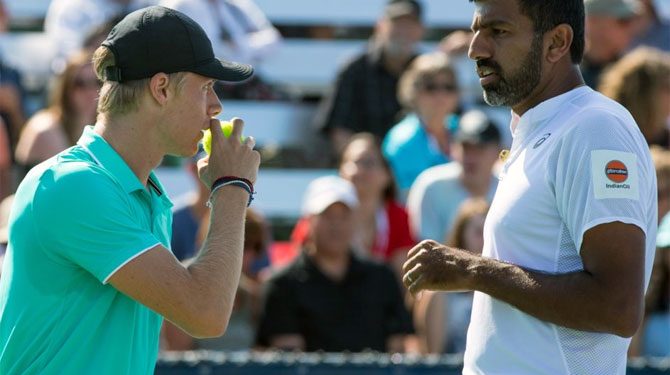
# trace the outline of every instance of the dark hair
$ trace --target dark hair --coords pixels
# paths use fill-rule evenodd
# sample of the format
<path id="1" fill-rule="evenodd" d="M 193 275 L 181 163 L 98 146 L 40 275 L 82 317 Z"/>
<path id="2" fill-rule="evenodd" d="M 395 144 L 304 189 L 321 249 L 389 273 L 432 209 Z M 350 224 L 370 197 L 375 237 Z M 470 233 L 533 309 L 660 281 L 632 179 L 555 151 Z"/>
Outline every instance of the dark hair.
<path id="1" fill-rule="evenodd" d="M 267 248 L 269 240 L 269 230 L 268 225 L 264 217 L 256 211 L 250 208 L 246 210 L 244 243 L 244 249 L 252 250 L 256 255 L 260 255 L 264 254 Z"/>
<path id="2" fill-rule="evenodd" d="M 583 0 L 517 0 L 522 14 L 528 17 L 534 25 L 534 31 L 541 35 L 561 24 L 567 24 L 573 29 L 573 39 L 570 51 L 571 55 L 571 59 L 574 64 L 579 64 L 583 57 L 585 45 L 584 25 L 585 13 Z M 468 0 L 471 2 L 479 2 L 487 0 Z"/>
<path id="3" fill-rule="evenodd" d="M 359 140 L 364 141 L 371 145 L 381 162 L 383 167 L 390 176 L 388 185 L 383 192 L 383 196 L 386 201 L 390 201 L 395 200 L 397 193 L 397 188 L 393 177 L 393 173 L 388 161 L 384 156 L 381 147 L 379 139 L 374 134 L 367 132 L 359 132 L 350 137 L 339 156 L 339 159 L 337 164 L 338 170 L 342 168 L 344 154 L 351 144 Z"/>

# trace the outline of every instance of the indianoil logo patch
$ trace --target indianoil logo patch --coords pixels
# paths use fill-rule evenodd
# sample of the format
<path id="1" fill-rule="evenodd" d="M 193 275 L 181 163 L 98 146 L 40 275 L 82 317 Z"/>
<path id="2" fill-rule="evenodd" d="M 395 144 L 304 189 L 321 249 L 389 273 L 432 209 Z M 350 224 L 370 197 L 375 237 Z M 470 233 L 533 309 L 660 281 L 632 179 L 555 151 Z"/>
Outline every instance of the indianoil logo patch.
<path id="1" fill-rule="evenodd" d="M 620 198 L 635 199 L 639 199 L 639 190 L 637 164 L 637 155 L 626 152 L 610 150 L 593 150 L 591 153 L 591 170 L 593 187 L 593 191 L 596 199 Z"/>
<path id="2" fill-rule="evenodd" d="M 606 164 L 605 171 L 607 178 L 616 183 L 622 183 L 626 181 L 628 177 L 628 169 L 624 163 L 618 160 L 612 160 Z"/>

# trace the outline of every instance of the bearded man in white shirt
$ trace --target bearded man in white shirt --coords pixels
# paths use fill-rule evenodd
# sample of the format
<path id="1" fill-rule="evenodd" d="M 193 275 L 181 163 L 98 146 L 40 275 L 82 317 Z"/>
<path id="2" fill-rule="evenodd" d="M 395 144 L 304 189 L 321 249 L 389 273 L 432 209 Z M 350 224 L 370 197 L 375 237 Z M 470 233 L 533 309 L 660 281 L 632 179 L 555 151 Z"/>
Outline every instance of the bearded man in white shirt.
<path id="1" fill-rule="evenodd" d="M 476 7 L 472 25 L 474 35 L 468 54 L 475 61 L 487 104 L 511 107 L 513 144 L 504 161 L 497 190 L 484 227 L 484 248 L 482 256 L 441 245 L 433 241 L 424 241 L 411 250 L 404 268 L 404 283 L 413 294 L 426 290 L 474 290 L 475 294 L 464 362 L 464 374 L 625 374 L 627 348 L 642 319 L 644 293 L 649 280 L 657 227 L 656 178 L 646 143 L 632 117 L 623 107 L 586 87 L 578 67 L 584 51 L 584 0 L 474 0 Z"/>

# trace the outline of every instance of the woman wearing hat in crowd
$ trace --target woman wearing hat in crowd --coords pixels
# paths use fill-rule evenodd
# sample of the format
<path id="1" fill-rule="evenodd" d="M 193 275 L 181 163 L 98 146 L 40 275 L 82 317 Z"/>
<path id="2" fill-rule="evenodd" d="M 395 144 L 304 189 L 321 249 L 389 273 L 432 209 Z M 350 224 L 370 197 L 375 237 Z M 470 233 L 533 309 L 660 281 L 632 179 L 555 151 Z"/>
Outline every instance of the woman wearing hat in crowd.
<path id="1" fill-rule="evenodd" d="M 356 223 L 352 246 L 356 252 L 363 257 L 376 259 L 389 264 L 400 281 L 400 272 L 408 251 L 415 243 L 410 231 L 407 212 L 396 200 L 396 188 L 390 168 L 382 154 L 376 137 L 371 133 L 356 133 L 344 147 L 338 169 L 340 176 L 354 185 L 360 203 L 353 211 L 353 218 Z M 303 218 L 296 225 L 292 234 L 293 247 L 298 248 L 306 241 L 309 230 L 309 221 Z"/>

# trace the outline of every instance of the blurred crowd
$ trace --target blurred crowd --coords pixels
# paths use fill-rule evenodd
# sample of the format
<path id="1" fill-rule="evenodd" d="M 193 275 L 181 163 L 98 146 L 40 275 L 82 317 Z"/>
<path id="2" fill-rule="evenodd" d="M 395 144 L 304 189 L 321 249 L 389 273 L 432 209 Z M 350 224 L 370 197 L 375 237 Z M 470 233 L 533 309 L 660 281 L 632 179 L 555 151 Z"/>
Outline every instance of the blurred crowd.
<path id="1" fill-rule="evenodd" d="M 443 37 L 436 50 L 422 53 L 418 48 L 426 32 L 424 8 L 419 0 L 390 0 L 381 11 L 365 50 L 343 65 L 329 91 L 321 99 L 314 122 L 328 147 L 323 149 L 324 159 L 338 173 L 312 181 L 306 190 L 298 218 L 287 241 L 274 238 L 271 220 L 250 208 L 247 215 L 242 276 L 233 315 L 225 335 L 217 339 L 194 339 L 165 321 L 161 343 L 163 350 L 235 350 L 258 349 L 440 353 L 463 353 L 473 293 L 426 293 L 414 298 L 401 289 L 400 274 L 408 250 L 420 240 L 433 239 L 468 251 L 481 252 L 484 219 L 497 185 L 501 151 L 508 147 L 507 126 L 486 110 L 473 66 L 467 60 L 470 30 L 456 30 Z M 13 191 L 29 169 L 76 143 L 85 125 L 95 123 L 99 84 L 91 65 L 91 48 L 95 48 L 124 14 L 147 5 L 158 4 L 178 9 L 197 21 L 210 36 L 216 55 L 256 65 L 281 47 L 283 36 L 252 0 L 52 0 L 43 26 L 58 50 L 44 108 L 28 113 L 20 71 L 0 61 L 0 260 L 8 240 L 6 233 Z M 659 232 L 652 280 L 647 293 L 645 321 L 629 350 L 632 356 L 670 356 L 670 20 L 661 17 L 654 0 L 586 0 L 586 52 L 581 67 L 587 85 L 620 103 L 631 112 L 649 145 L 656 168 L 658 183 Z M 175 202 L 172 251 L 181 262 L 197 256 L 209 222 L 208 188 L 199 183 L 197 189 Z M 266 82 L 261 74 L 243 85 L 218 85 L 217 93 L 224 100 L 285 100 L 286 94 Z M 6 32 L 10 15 L 0 0 L 0 32 Z M 182 163 L 197 182 L 196 157 Z"/>

